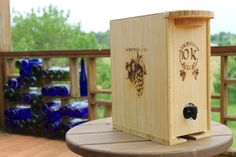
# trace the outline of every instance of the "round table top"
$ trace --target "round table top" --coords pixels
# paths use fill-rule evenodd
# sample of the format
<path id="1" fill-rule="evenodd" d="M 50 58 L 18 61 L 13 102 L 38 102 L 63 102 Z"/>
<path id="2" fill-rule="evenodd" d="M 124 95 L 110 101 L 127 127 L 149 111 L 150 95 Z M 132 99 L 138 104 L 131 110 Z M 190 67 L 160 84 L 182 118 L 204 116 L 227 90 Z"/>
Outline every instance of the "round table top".
<path id="1" fill-rule="evenodd" d="M 115 157 L 126 156 L 139 156 L 152 157 L 156 156 L 167 157 L 185 157 L 190 156 L 194 157 L 211 156 L 217 155 L 222 153 L 228 150 L 232 144 L 232 134 L 231 130 L 227 127 L 219 123 L 215 122 L 211 122 L 211 132 L 212 136 L 210 137 L 194 141 L 195 140 L 189 140 L 185 143 L 180 144 L 172 146 L 168 146 L 164 145 L 136 136 L 117 130 L 112 128 L 112 118 L 106 118 L 88 122 L 75 127 L 69 130 L 66 135 L 66 142 L 69 149 L 78 154 L 84 156 L 108 157 L 109 156 Z"/>

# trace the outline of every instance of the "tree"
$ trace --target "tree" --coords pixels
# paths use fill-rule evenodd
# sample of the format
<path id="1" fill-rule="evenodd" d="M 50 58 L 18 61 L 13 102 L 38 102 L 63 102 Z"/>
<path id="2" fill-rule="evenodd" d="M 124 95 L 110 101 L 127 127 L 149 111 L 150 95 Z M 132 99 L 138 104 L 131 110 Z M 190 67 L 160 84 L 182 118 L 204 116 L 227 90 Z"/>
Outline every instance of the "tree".
<path id="1" fill-rule="evenodd" d="M 65 13 L 50 5 L 48 8 L 39 9 L 36 11 L 32 8 L 31 12 L 24 15 L 13 11 L 13 23 L 12 27 L 13 37 L 13 50 L 50 50 L 73 49 L 98 48 L 98 44 L 96 42 L 95 37 L 93 33 L 86 33 L 81 30 L 80 23 L 73 25 L 69 24 L 68 21 L 69 16 L 69 12 Z"/>
<path id="2" fill-rule="evenodd" d="M 111 87 L 111 68 L 110 64 L 108 64 L 107 65 L 106 60 L 102 59 L 97 59 L 96 63 L 97 67 L 97 73 L 96 75 L 98 79 L 97 80 L 97 84 L 101 86 L 101 88 L 108 89 L 112 88 Z M 109 59 L 108 61 L 110 61 Z"/>
<path id="3" fill-rule="evenodd" d="M 98 33 L 92 32 L 94 35 L 96 39 L 96 41 L 98 44 L 99 48 L 104 48 L 108 49 L 110 47 L 109 44 L 109 40 L 110 42 L 109 37 L 110 34 L 108 30 L 104 32 L 96 32 Z"/>
<path id="4" fill-rule="evenodd" d="M 212 35 L 211 38 L 212 43 L 214 43 L 220 46 L 225 46 L 232 45 L 236 44 L 236 40 L 234 39 L 236 39 L 236 35 L 228 32 L 227 33 L 225 32 L 220 32 L 220 33 Z"/>

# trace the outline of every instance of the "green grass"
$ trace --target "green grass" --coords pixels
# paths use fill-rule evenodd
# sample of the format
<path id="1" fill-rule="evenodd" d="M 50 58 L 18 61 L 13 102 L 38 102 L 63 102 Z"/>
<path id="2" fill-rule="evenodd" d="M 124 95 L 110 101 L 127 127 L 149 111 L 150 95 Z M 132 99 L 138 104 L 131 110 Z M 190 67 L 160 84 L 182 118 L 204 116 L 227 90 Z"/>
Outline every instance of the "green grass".
<path id="1" fill-rule="evenodd" d="M 232 147 L 236 147 L 236 122 L 228 122 L 228 125 L 227 126 L 232 130 L 233 134 L 233 143 Z"/>
<path id="2" fill-rule="evenodd" d="M 229 122 L 228 122 L 227 126 L 230 128 L 233 134 L 233 145 L 231 146 L 236 147 L 236 122 L 231 121 Z M 219 122 L 220 117 L 219 113 L 213 112 L 212 113 L 212 120 L 215 121 Z M 235 106 L 229 105 L 229 108 L 233 108 L 234 111 L 236 111 Z"/>
<path id="3" fill-rule="evenodd" d="M 96 97 L 97 100 L 111 100 L 111 94 L 97 94 Z M 97 112 L 98 118 L 104 118 L 104 106 L 102 105 L 98 105 L 98 109 Z"/>
<path id="4" fill-rule="evenodd" d="M 228 121 L 228 124 L 227 125 L 231 130 L 233 134 L 233 145 L 231 146 L 236 147 L 236 121 Z M 236 104 L 231 104 L 226 107 L 228 107 L 227 112 L 228 115 L 236 115 Z M 220 120 L 220 114 L 217 112 L 212 112 L 212 120 L 215 121 L 219 122 Z M 218 103 L 219 105 L 219 100 L 213 100 L 212 103 L 213 106 L 219 106 Z"/>
<path id="5" fill-rule="evenodd" d="M 98 118 L 104 118 L 104 106 L 98 106 L 97 114 Z"/>

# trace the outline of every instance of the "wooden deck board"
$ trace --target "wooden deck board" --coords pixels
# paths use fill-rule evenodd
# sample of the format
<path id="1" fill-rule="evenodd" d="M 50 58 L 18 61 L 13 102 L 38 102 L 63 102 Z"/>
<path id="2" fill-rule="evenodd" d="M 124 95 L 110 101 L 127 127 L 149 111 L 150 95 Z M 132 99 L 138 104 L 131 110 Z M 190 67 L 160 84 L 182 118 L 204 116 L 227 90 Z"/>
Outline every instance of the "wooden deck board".
<path id="1" fill-rule="evenodd" d="M 65 143 L 65 141 L 59 140 L 54 140 L 45 138 L 28 136 L 20 135 L 8 134 L 0 131 L 0 157 L 78 157 L 80 156 L 70 151 L 67 147 Z"/>

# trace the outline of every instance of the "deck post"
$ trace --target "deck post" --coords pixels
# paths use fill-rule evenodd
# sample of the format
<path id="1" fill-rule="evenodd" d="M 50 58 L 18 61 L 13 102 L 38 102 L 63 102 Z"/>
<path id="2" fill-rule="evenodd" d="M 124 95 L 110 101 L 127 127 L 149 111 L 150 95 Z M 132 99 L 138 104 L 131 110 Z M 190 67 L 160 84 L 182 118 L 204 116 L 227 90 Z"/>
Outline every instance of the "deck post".
<path id="1" fill-rule="evenodd" d="M 93 103 L 95 99 L 95 94 L 90 91 L 94 91 L 96 88 L 96 59 L 94 58 L 89 58 L 88 61 L 88 95 L 89 93 L 88 97 L 89 103 L 88 109 L 89 107 L 89 120 L 92 120 L 97 119 L 97 104 Z"/>
<path id="2" fill-rule="evenodd" d="M 10 51 L 11 49 L 11 35 L 10 18 L 10 4 L 9 0 L 1 0 L 0 3 L 0 58 L 0 75 L 3 76 L 2 74 L 3 72 L 3 61 L 1 53 L 1 51 Z M 3 83 L 3 79 L 4 78 L 0 77 L 0 127 L 4 127 L 4 111 L 3 92 L 2 87 Z"/>

